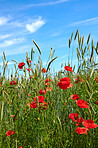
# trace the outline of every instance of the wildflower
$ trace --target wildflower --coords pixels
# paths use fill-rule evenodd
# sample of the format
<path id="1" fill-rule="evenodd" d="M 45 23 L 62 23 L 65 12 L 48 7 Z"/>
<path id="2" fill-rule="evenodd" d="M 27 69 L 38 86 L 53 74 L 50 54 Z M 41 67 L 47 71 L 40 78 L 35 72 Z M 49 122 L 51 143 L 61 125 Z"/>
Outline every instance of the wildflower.
<path id="1" fill-rule="evenodd" d="M 11 81 L 10 84 L 11 85 L 16 85 L 16 82 L 15 81 Z"/>
<path id="2" fill-rule="evenodd" d="M 77 113 L 70 113 L 69 115 L 69 119 L 70 119 L 74 120 L 71 122 L 74 122 L 75 121 L 76 123 L 78 115 Z"/>
<path id="3" fill-rule="evenodd" d="M 87 129 L 83 127 L 78 127 L 75 129 L 75 133 L 76 132 L 79 134 L 83 134 L 87 135 Z"/>
<path id="4" fill-rule="evenodd" d="M 30 104 L 29 103 L 26 105 L 30 105 L 30 107 L 33 108 L 37 108 L 37 102 L 33 102 Z"/>
<path id="5" fill-rule="evenodd" d="M 81 117 L 80 116 L 78 120 L 77 118 L 77 120 L 76 123 L 77 121 L 76 125 L 78 126 L 85 120 Z"/>
<path id="6" fill-rule="evenodd" d="M 43 83 L 47 86 L 49 86 L 49 83 Z"/>
<path id="7" fill-rule="evenodd" d="M 10 130 L 6 132 L 6 136 L 10 137 L 12 135 L 16 133 L 12 130 Z"/>
<path id="8" fill-rule="evenodd" d="M 70 83 L 70 85 L 66 88 L 70 88 L 74 85 Z"/>
<path id="9" fill-rule="evenodd" d="M 29 63 L 31 63 L 31 60 L 29 60 Z"/>
<path id="10" fill-rule="evenodd" d="M 32 69 L 26 68 L 26 69 L 29 73 L 31 70 Z"/>
<path id="11" fill-rule="evenodd" d="M 77 94 L 73 94 L 75 95 L 71 95 L 71 99 L 73 99 L 78 100 L 80 97 L 79 98 Z"/>
<path id="12" fill-rule="evenodd" d="M 29 97 L 32 95 L 28 94 Z"/>
<path id="13" fill-rule="evenodd" d="M 48 88 L 50 87 L 46 87 L 46 92 L 49 91 L 53 90 L 52 89 L 52 87 Z"/>
<path id="14" fill-rule="evenodd" d="M 14 117 L 16 115 L 11 115 L 11 117 Z M 16 120 L 17 120 L 17 118 L 13 119 Z"/>
<path id="15" fill-rule="evenodd" d="M 47 109 L 47 103 L 43 100 L 45 100 L 45 97 L 44 96 L 36 96 L 34 99 L 35 102 L 33 102 L 30 104 L 29 103 L 26 105 L 30 105 L 30 107 L 33 108 L 37 108 L 37 97 L 38 97 L 39 106 L 38 106 L 40 110 L 40 108 L 45 109 Z"/>
<path id="16" fill-rule="evenodd" d="M 94 103 L 97 105 L 98 105 L 98 100 Z"/>
<path id="17" fill-rule="evenodd" d="M 20 64 L 19 62 L 18 68 L 21 69 L 22 69 L 25 64 L 26 63 L 22 62 Z"/>
<path id="18" fill-rule="evenodd" d="M 46 90 L 44 90 L 40 89 L 39 93 L 40 95 L 43 94 L 45 95 L 46 94 Z"/>
<path id="19" fill-rule="evenodd" d="M 46 73 L 47 72 L 45 68 L 43 68 L 42 71 L 44 73 Z"/>
<path id="20" fill-rule="evenodd" d="M 37 96 L 34 98 L 35 103 L 36 101 L 37 103 L 37 97 L 38 97 L 38 102 L 41 103 L 45 100 L 45 97 L 43 96 Z"/>
<path id="21" fill-rule="evenodd" d="M 1 83 L 0 81 L 0 86 L 2 86 Z"/>
<path id="22" fill-rule="evenodd" d="M 83 81 L 82 77 L 81 80 L 79 75 L 77 79 L 75 79 L 75 83 L 77 84 L 79 82 L 83 82 Z"/>
<path id="23" fill-rule="evenodd" d="M 97 76 L 94 80 L 96 81 L 97 84 L 98 82 L 98 78 Z"/>
<path id="24" fill-rule="evenodd" d="M 13 102 L 10 101 L 7 103 L 11 104 Z"/>
<path id="25" fill-rule="evenodd" d="M 16 115 L 11 115 L 11 117 L 14 117 Z"/>
<path id="26" fill-rule="evenodd" d="M 50 82 L 54 81 L 53 80 L 49 78 L 48 77 L 45 81 L 45 83 Z"/>
<path id="27" fill-rule="evenodd" d="M 65 78 L 61 78 L 60 81 L 59 83 L 58 81 L 58 86 L 62 89 L 66 90 L 69 86 L 71 81 L 70 78 L 66 77 Z"/>
<path id="28" fill-rule="evenodd" d="M 19 148 L 24 148 L 21 146 L 19 146 Z"/>
<path id="29" fill-rule="evenodd" d="M 68 71 L 73 72 L 72 67 L 66 66 L 63 68 Z"/>
<path id="30" fill-rule="evenodd" d="M 83 126 L 87 128 L 88 129 L 93 128 L 97 128 L 98 127 L 97 123 L 96 125 L 93 120 L 89 119 L 86 120 L 82 122 Z"/>
<path id="31" fill-rule="evenodd" d="M 87 105 L 86 101 L 79 99 L 80 100 L 76 100 L 77 105 L 81 108 L 91 108 Z"/>

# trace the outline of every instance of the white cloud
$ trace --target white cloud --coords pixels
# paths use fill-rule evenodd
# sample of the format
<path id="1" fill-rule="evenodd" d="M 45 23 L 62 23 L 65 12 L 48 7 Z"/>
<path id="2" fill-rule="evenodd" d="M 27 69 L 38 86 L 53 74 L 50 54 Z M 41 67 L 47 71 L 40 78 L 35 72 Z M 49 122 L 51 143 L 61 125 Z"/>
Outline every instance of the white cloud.
<path id="1" fill-rule="evenodd" d="M 7 34 L 3 35 L 0 35 L 0 40 L 6 39 L 7 38 L 13 35 L 11 34 Z"/>
<path id="2" fill-rule="evenodd" d="M 75 26 L 81 24 L 87 23 L 91 23 L 92 21 L 92 23 L 97 22 L 98 24 L 98 17 L 94 17 L 96 18 L 87 19 L 82 21 L 74 22 L 72 24 L 68 24 L 71 26 Z"/>
<path id="3" fill-rule="evenodd" d="M 2 43 L 0 43 L 0 48 L 5 47 L 11 46 L 11 45 L 20 43 L 25 39 L 23 38 L 15 38 L 11 40 L 6 40 Z"/>
<path id="4" fill-rule="evenodd" d="M 10 17 L 0 17 L 0 25 L 5 25 L 10 19 Z"/>
<path id="5" fill-rule="evenodd" d="M 17 21 L 12 21 L 14 22 L 11 22 L 7 25 L 10 25 L 18 27 L 23 27 L 24 25 L 24 23 L 21 23 Z"/>
<path id="6" fill-rule="evenodd" d="M 70 0 L 60 0 L 51 2 L 44 3 L 40 3 L 27 5 L 26 4 L 25 8 L 31 7 L 35 7 L 46 6 L 54 5 L 62 3 L 69 1 Z"/>
<path id="7" fill-rule="evenodd" d="M 39 19 L 35 21 L 31 24 L 26 24 L 26 29 L 32 33 L 36 32 L 39 28 L 45 24 L 45 21 L 41 20 L 41 17 L 39 17 Z"/>

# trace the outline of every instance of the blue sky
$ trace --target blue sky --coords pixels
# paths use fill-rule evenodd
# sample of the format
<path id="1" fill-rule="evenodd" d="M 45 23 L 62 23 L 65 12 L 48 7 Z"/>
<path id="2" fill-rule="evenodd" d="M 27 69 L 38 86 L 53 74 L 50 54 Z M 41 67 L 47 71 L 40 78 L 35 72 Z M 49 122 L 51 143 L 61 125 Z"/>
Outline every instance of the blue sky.
<path id="1" fill-rule="evenodd" d="M 12 63 L 11 59 L 15 59 L 16 61 L 21 62 L 26 56 L 26 51 L 30 52 L 31 48 L 33 47 L 36 53 L 35 54 L 34 61 L 36 61 L 38 56 L 38 52 L 32 41 L 34 39 L 39 46 L 42 52 L 41 58 L 42 58 L 43 63 L 43 67 L 46 67 L 45 63 L 46 63 L 52 46 L 55 51 L 55 56 L 58 56 L 58 58 L 52 65 L 53 68 L 57 71 L 61 69 L 61 64 L 67 62 L 68 60 L 69 49 L 68 48 L 68 42 L 72 32 L 74 32 L 75 33 L 77 29 L 79 29 L 80 35 L 83 36 L 83 35 L 87 38 L 90 32 L 91 34 L 91 38 L 93 38 L 96 44 L 98 40 L 98 0 L 19 0 L 15 1 L 11 0 L 0 0 L 0 64 L 2 61 L 1 57 L 3 51 L 5 52 L 7 60 L 9 60 L 9 64 L 11 68 L 12 64 Z M 73 43 L 72 46 L 74 52 L 73 59 L 73 64 L 75 64 L 77 60 L 76 61 L 76 56 L 75 51 L 76 43 Z"/>

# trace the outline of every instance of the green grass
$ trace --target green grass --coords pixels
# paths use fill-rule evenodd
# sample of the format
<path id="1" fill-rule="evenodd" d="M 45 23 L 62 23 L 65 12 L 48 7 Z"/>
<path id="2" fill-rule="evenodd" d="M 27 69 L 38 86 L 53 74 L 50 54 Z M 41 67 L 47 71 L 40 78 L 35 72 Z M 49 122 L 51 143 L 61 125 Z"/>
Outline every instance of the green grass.
<path id="1" fill-rule="evenodd" d="M 53 77 L 50 72 L 50 67 L 57 57 L 54 58 L 54 51 L 51 50 L 47 64 L 47 73 L 42 73 L 42 62 L 40 56 L 39 57 L 38 63 L 36 63 L 34 69 L 33 56 L 35 53 L 32 48 L 30 58 L 27 52 L 25 64 L 28 63 L 21 70 L 23 76 L 20 76 L 20 72 L 18 66 L 18 62 L 14 60 L 13 61 L 15 64 L 15 75 L 11 75 L 7 80 L 6 78 L 7 64 L 5 55 L 3 52 L 3 72 L 0 77 L 0 81 L 2 86 L 0 86 L 0 148 L 19 148 L 20 145 L 24 148 L 61 148 L 59 147 L 66 148 L 98 148 L 98 128 L 88 130 L 87 135 L 83 134 L 78 134 L 74 131 L 77 127 L 76 122 L 72 122 L 69 118 L 69 113 L 76 113 L 85 120 L 89 119 L 93 120 L 95 124 L 98 124 L 98 107 L 95 103 L 98 99 L 98 81 L 97 84 L 95 78 L 98 77 L 97 73 L 98 71 L 97 67 L 98 63 L 95 62 L 93 51 L 97 54 L 98 46 L 94 47 L 93 40 L 91 44 L 91 49 L 89 50 L 88 46 L 90 45 L 89 40 L 89 36 L 86 46 L 83 45 L 82 37 L 79 36 L 78 30 L 74 37 L 75 41 L 78 36 L 78 42 L 79 44 L 77 52 L 78 62 L 79 67 L 76 74 L 74 71 L 74 67 L 72 67 L 73 71 L 72 73 L 65 70 L 57 72 Z M 26 104 L 34 102 L 34 98 L 37 96 L 42 96 L 38 93 L 40 89 L 46 89 L 45 82 L 46 78 L 51 78 L 54 80 L 51 82 L 49 82 L 49 87 L 53 87 L 51 91 L 47 91 L 45 95 L 43 95 L 47 104 L 47 109 L 32 108 Z M 65 90 L 59 88 L 58 83 L 62 77 L 69 77 L 71 80 L 72 87 Z M 85 100 L 90 108 L 79 108 L 74 99 L 73 101 L 70 96 L 77 93 L 81 100 Z M 16 133 L 10 136 L 11 137 L 6 136 L 6 132 L 12 130 Z M 27 78 L 27 73 L 29 72 L 25 69 L 30 67 L 31 71 L 29 74 L 29 77 L 33 76 L 31 79 Z M 75 83 L 77 76 L 83 79 L 83 82 Z M 38 49 L 40 55 L 42 52 L 34 40 L 34 43 Z M 11 80 L 14 80 L 16 83 L 16 85 L 10 85 Z M 69 44 L 72 42 L 73 35 L 72 34 Z M 65 62 L 65 66 L 70 66 L 69 60 L 67 65 Z M 70 45 L 69 46 L 69 59 L 70 57 Z M 33 60 L 30 65 L 29 59 Z M 82 123 L 79 127 L 83 127 Z M 16 115 L 12 118 L 11 115 Z M 32 96 L 28 96 L 29 93 Z M 37 100 L 37 105 L 39 104 Z M 21 77 L 21 79 L 18 78 Z"/>

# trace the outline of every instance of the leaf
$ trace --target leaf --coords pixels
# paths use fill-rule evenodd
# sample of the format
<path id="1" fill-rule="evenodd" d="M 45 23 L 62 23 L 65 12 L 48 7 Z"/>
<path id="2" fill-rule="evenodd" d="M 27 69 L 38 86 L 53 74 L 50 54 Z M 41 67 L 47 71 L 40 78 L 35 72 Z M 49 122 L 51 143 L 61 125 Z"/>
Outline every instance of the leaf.
<path id="1" fill-rule="evenodd" d="M 89 42 L 91 34 L 89 34 L 87 41 L 87 45 Z"/>
<path id="2" fill-rule="evenodd" d="M 78 33 L 78 29 L 75 35 L 74 39 L 75 41 Z"/>
<path id="3" fill-rule="evenodd" d="M 35 52 L 32 47 L 31 52 L 31 61 L 33 58 L 33 53 L 35 53 Z"/>
<path id="4" fill-rule="evenodd" d="M 69 47 L 70 49 L 71 42 L 70 38 L 69 41 Z"/>
<path id="5" fill-rule="evenodd" d="M 90 58 L 90 62 L 91 62 L 94 52 L 93 39 L 92 42 L 92 49 Z"/>
<path id="6" fill-rule="evenodd" d="M 41 51 L 39 47 L 35 41 L 33 39 L 33 42 L 37 48 L 41 56 Z"/>
<path id="7" fill-rule="evenodd" d="M 58 57 L 56 57 L 49 62 L 46 72 L 47 71 L 48 71 L 49 68 L 51 63 Z"/>
<path id="8" fill-rule="evenodd" d="M 19 63 L 15 60 L 11 59 L 11 61 L 16 62 L 17 64 Z"/>

